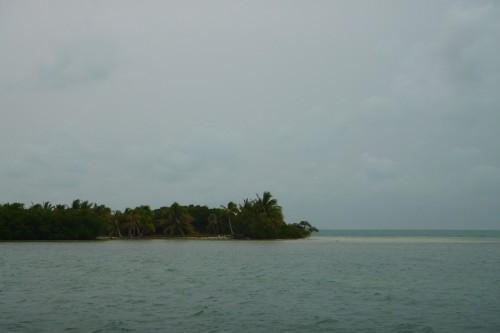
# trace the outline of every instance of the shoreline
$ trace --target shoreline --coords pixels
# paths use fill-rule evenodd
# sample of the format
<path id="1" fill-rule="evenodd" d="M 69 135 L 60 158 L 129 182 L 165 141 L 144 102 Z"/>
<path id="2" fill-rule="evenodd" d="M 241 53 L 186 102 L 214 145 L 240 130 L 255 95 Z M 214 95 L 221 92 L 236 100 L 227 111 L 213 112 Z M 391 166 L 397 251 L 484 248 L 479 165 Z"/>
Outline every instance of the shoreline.
<path id="1" fill-rule="evenodd" d="M 236 239 L 229 235 L 222 235 L 218 236 L 188 236 L 184 237 L 180 236 L 156 236 L 148 237 L 150 236 L 142 237 L 135 237 L 131 238 L 125 237 L 97 237 L 96 240 L 232 240 Z"/>

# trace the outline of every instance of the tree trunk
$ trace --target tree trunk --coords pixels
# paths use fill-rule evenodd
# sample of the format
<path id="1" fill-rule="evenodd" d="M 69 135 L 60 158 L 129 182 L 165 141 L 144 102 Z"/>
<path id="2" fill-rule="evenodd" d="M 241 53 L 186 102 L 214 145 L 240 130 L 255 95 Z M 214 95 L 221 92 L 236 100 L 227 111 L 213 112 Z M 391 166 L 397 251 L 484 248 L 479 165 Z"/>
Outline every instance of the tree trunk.
<path id="1" fill-rule="evenodd" d="M 230 228 L 231 235 L 234 235 L 234 232 L 233 231 L 230 217 L 228 217 L 229 224 Z"/>

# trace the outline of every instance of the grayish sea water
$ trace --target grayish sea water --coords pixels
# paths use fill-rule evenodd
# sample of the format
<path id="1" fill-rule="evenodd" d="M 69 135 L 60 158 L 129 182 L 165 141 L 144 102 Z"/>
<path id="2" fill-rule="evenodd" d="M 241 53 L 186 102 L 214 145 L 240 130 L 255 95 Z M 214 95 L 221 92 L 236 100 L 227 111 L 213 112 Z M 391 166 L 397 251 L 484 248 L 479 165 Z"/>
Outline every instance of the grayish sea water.
<path id="1" fill-rule="evenodd" d="M 0 242 L 0 332 L 261 332 L 500 332 L 500 232 L 459 234 L 447 233 L 422 234 L 398 232 L 375 234 L 359 232 L 322 232 L 310 239 L 294 241 L 242 241 L 164 240 L 72 242 Z"/>

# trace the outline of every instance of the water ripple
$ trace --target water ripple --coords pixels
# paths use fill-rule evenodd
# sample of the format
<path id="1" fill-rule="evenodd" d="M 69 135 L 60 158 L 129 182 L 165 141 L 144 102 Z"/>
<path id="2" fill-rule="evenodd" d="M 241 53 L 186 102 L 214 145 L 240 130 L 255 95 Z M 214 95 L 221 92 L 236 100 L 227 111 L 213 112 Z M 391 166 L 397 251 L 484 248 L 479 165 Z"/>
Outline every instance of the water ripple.
<path id="1" fill-rule="evenodd" d="M 498 259 L 500 255 L 500 244 L 485 242 L 433 242 L 318 242 L 314 241 L 246 242 L 173 242 L 156 240 L 151 242 L 1 243 L 2 263 L 0 278 L 0 326 L 7 332 L 52 332 L 56 331 L 115 332 L 139 331 L 158 332 L 467 332 L 500 332 L 500 287 Z"/>

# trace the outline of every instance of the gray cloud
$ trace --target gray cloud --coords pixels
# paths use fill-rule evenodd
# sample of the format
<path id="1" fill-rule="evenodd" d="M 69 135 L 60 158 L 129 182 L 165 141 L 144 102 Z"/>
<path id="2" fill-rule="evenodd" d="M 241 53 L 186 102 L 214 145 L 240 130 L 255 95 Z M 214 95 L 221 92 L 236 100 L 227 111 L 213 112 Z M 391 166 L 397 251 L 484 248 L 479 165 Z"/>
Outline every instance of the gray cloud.
<path id="1" fill-rule="evenodd" d="M 79 40 L 77 45 L 69 44 L 65 45 L 55 52 L 52 60 L 48 63 L 43 63 L 39 65 L 34 77 L 35 87 L 64 88 L 82 84 L 104 80 L 110 76 L 112 69 L 114 60 L 108 45 L 102 42 L 92 41 L 82 41 L 81 38 L 75 37 Z"/>
<path id="2" fill-rule="evenodd" d="M 215 1 L 210 3 L 177 1 L 139 3 L 131 1 L 109 2 L 52 2 L 46 3 L 5 1 L 0 16 L 0 115 L 0 152 L 9 158 L 0 160 L 0 201 L 39 201 L 68 202 L 78 197 L 108 204 L 116 209 L 147 203 L 156 207 L 176 201 L 216 206 L 269 189 L 279 200 L 290 222 L 305 219 L 324 228 L 498 228 L 500 154 L 498 150 L 500 113 L 499 23 L 500 6 L 494 0 L 465 3 L 455 1 L 406 3 L 394 2 L 359 4 L 348 1 L 305 3 Z"/>

